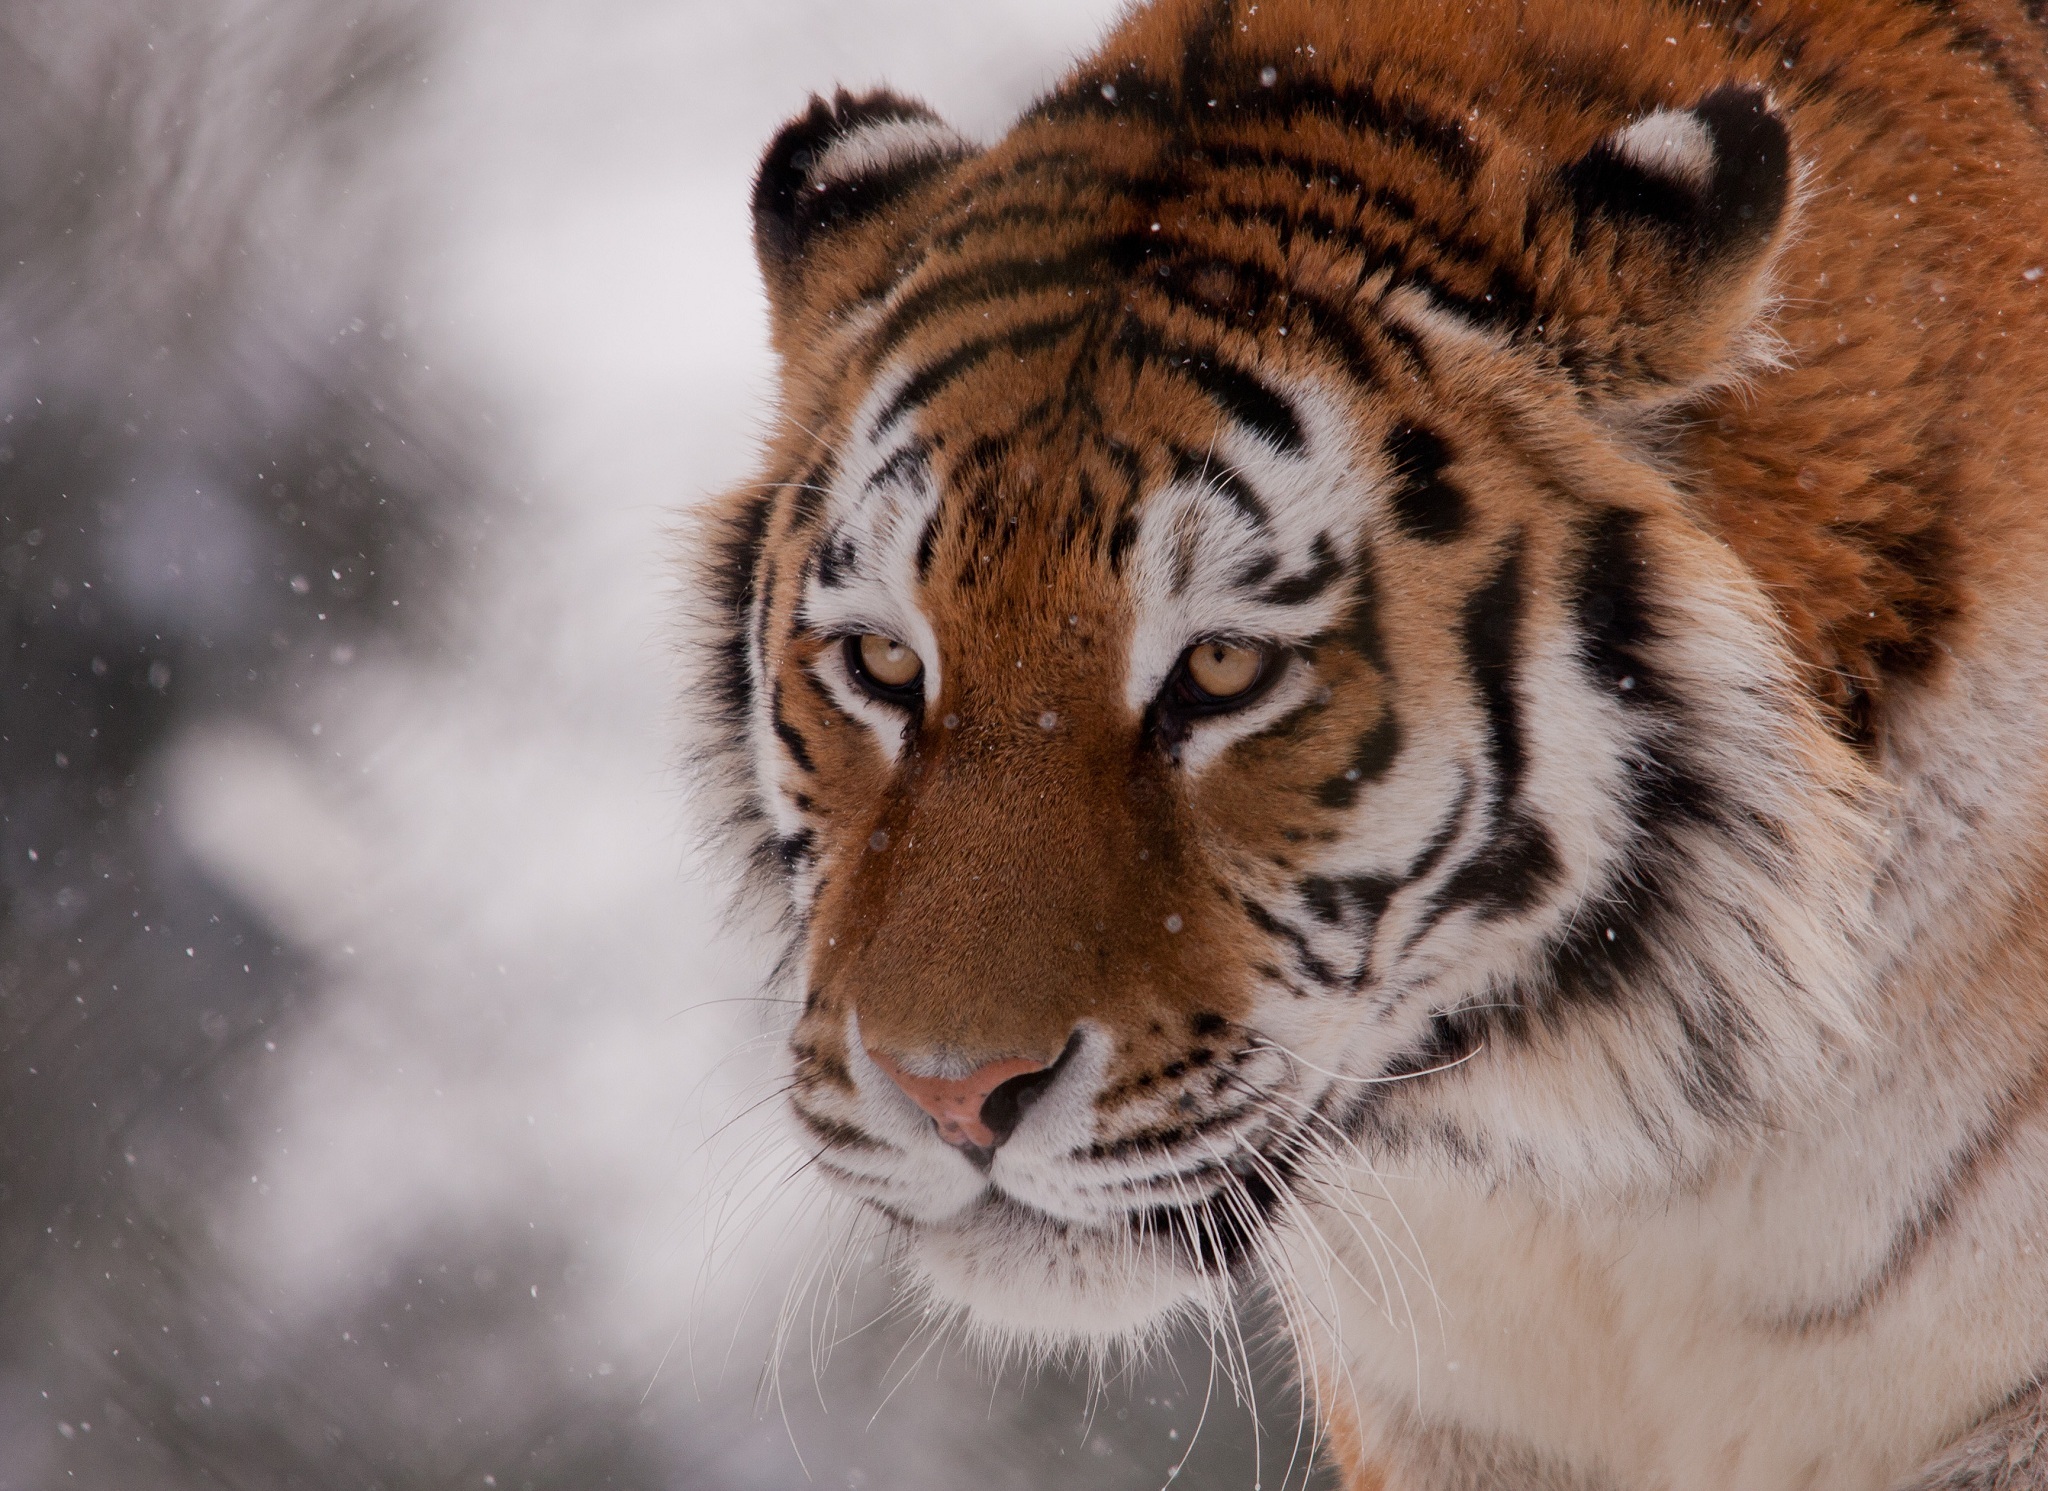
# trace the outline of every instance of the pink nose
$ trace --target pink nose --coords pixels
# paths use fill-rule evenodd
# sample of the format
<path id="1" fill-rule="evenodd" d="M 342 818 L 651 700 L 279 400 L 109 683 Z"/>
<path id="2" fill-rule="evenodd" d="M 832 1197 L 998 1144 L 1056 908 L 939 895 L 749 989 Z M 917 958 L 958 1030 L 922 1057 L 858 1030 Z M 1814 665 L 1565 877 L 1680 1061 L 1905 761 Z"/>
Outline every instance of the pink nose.
<path id="1" fill-rule="evenodd" d="M 1047 1063 L 1021 1058 L 993 1061 L 961 1079 L 926 1077 L 909 1074 L 883 1054 L 868 1050 L 869 1057 L 923 1110 L 934 1119 L 941 1138 L 951 1144 L 993 1148 L 1001 1138 L 983 1117 L 983 1108 L 990 1094 L 1002 1084 L 1017 1077 L 1046 1070 Z"/>

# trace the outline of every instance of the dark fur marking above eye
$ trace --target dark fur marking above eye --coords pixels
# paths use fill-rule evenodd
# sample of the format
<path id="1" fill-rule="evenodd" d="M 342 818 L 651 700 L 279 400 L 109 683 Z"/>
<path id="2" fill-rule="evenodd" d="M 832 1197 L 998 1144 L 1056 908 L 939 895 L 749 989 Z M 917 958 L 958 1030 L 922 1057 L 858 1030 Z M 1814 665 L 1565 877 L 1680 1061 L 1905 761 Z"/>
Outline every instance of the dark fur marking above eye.
<path id="1" fill-rule="evenodd" d="M 1107 557 L 1112 574 L 1120 574 L 1127 553 L 1138 537 L 1139 527 L 1135 515 L 1126 514 L 1117 521 L 1111 532 L 1107 547 Z"/>
<path id="2" fill-rule="evenodd" d="M 1232 580 L 1233 586 L 1241 590 L 1253 589 L 1266 581 L 1278 568 L 1279 556 L 1271 551 L 1249 561 Z"/>
<path id="3" fill-rule="evenodd" d="M 1388 708 L 1371 730 L 1358 741 L 1346 769 L 1341 773 L 1322 782 L 1315 790 L 1315 799 L 1322 806 L 1336 811 L 1352 807 L 1359 789 L 1384 775 L 1398 756 L 1403 739 L 1398 717 Z"/>
<path id="4" fill-rule="evenodd" d="M 941 513 L 934 512 L 921 531 L 915 558 L 915 572 L 920 583 L 928 578 L 940 530 Z"/>
<path id="5" fill-rule="evenodd" d="M 854 570 L 858 562 L 857 549 L 851 537 L 843 533 L 830 536 L 820 550 L 817 571 L 818 583 L 827 588 L 837 588 L 843 585 L 848 574 Z"/>
<path id="6" fill-rule="evenodd" d="M 1334 581 L 1343 575 L 1345 566 L 1327 533 L 1318 533 L 1311 544 L 1311 562 L 1309 568 L 1300 574 L 1275 581 L 1258 594 L 1257 599 L 1265 604 L 1284 605 L 1299 605 L 1315 599 Z"/>
<path id="7" fill-rule="evenodd" d="M 1393 429 L 1383 446 L 1395 481 L 1387 496 L 1396 523 L 1407 536 L 1431 543 L 1449 543 L 1465 530 L 1469 516 L 1466 494 L 1442 474 L 1453 458 L 1449 448 L 1438 435 L 1427 429 L 1404 424 Z"/>
<path id="8" fill-rule="evenodd" d="M 1174 466 L 1172 480 L 1177 483 L 1215 492 L 1227 498 L 1257 529 L 1264 530 L 1270 526 L 1270 515 L 1265 504 L 1242 474 L 1235 467 L 1212 458 L 1199 459 L 1183 448 L 1173 451 Z"/>
<path id="9" fill-rule="evenodd" d="M 892 454 L 871 474 L 863 485 L 863 492 L 872 492 L 888 484 L 921 485 L 929 481 L 929 447 L 923 440 L 911 440 Z"/>
<path id="10" fill-rule="evenodd" d="M 1359 915 L 1369 926 L 1376 922 L 1392 895 L 1403 883 L 1398 877 L 1383 875 L 1359 875 L 1344 877 L 1309 876 L 1297 883 L 1297 890 L 1316 918 L 1330 925 L 1340 924 L 1349 915 Z"/>

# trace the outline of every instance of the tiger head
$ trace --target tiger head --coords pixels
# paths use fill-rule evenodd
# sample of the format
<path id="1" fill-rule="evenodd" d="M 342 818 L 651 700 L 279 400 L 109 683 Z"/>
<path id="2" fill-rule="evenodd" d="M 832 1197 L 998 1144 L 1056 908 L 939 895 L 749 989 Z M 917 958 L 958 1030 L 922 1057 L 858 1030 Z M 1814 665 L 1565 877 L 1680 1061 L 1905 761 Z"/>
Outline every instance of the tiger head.
<path id="1" fill-rule="evenodd" d="M 975 148 L 918 104 L 884 93 L 817 100 L 771 144 L 753 194 L 782 392 L 762 479 L 719 506 L 704 551 L 708 720 L 740 839 L 790 941 L 792 1103 L 821 1173 L 898 1224 L 922 1287 L 992 1332 L 1103 1340 L 1219 1299 L 1345 1162 L 1426 1169 L 1475 1184 L 1656 1192 L 1682 1183 L 1813 1095 L 1859 1022 L 1850 994 L 1868 885 L 1867 768 L 1755 577 L 1689 510 L 1677 436 L 1739 405 L 1742 374 L 1767 356 L 1772 266 L 1797 217 L 1795 152 L 1761 82 L 1736 77 L 1687 101 L 1598 118 L 1560 92 L 1465 94 L 1361 27 L 1306 49 L 1285 5 L 1207 31 L 1187 5 L 1145 10 L 992 148 Z"/>

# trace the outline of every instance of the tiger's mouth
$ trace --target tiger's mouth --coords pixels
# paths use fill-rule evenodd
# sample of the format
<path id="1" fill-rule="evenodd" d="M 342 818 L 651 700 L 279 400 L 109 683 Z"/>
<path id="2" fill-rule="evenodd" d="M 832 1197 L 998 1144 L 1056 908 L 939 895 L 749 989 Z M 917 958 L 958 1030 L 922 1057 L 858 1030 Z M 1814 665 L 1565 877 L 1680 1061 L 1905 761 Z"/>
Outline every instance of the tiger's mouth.
<path id="1" fill-rule="evenodd" d="M 932 1230 L 985 1221 L 1060 1236 L 1093 1236 L 1166 1254 L 1202 1274 L 1221 1277 L 1238 1272 L 1255 1258 L 1261 1238 L 1294 1195 L 1301 1173 L 1300 1160 L 1285 1139 L 1269 1146 L 1247 1146 L 1238 1153 L 1204 1166 L 1200 1189 L 1180 1201 L 1134 1205 L 1088 1217 L 1062 1215 L 991 1182 L 962 1210 L 940 1221 L 917 1217 L 873 1197 L 862 1198 L 893 1223 L 907 1230 Z M 987 1160 L 969 1156 L 978 1168 L 987 1170 Z"/>
<path id="2" fill-rule="evenodd" d="M 1219 1152 L 1155 1174 L 1114 1198 L 1098 1190 L 1091 1205 L 1055 1209 L 1026 1185 L 1012 1189 L 984 1172 L 972 1197 L 945 1216 L 917 1215 L 870 1194 L 862 1198 L 893 1225 L 912 1286 L 937 1305 L 963 1307 L 971 1328 L 999 1339 L 1068 1340 L 1136 1339 L 1188 1314 L 1220 1309 L 1262 1262 L 1300 1195 L 1310 1156 L 1306 1126 L 1245 1135 Z"/>

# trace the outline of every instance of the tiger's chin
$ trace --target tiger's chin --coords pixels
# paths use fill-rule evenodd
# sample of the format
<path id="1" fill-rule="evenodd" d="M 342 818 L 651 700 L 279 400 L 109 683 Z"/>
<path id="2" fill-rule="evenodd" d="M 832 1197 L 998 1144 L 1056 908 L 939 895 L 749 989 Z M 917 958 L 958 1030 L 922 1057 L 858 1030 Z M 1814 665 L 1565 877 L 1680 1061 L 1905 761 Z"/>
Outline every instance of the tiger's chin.
<path id="1" fill-rule="evenodd" d="M 1228 1293 L 1227 1281 L 1196 1270 L 1181 1251 L 1158 1239 L 1143 1237 L 1126 1219 L 1092 1226 L 1068 1222 L 996 1195 L 941 1223 L 909 1224 L 903 1258 L 913 1289 L 938 1309 L 953 1312 L 972 1339 L 993 1350 L 1057 1354 L 1065 1350 L 1140 1349 L 1184 1318 L 1221 1309 Z"/>

